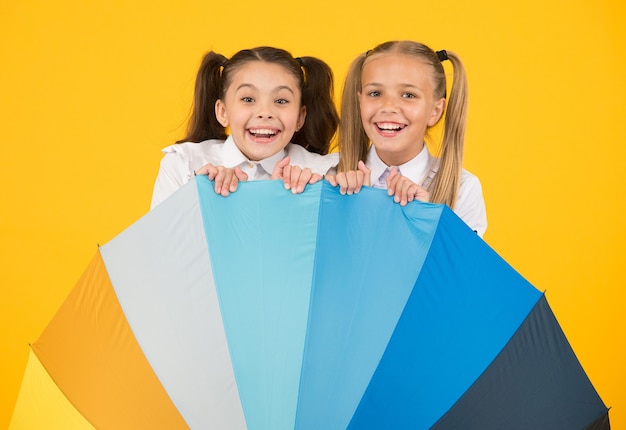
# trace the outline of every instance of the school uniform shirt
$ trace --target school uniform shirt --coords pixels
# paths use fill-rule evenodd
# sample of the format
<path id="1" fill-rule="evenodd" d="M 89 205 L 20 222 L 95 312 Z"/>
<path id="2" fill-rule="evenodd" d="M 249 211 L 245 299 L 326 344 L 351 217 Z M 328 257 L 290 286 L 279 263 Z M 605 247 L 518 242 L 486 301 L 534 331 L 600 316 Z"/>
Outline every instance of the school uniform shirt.
<path id="1" fill-rule="evenodd" d="M 439 167 L 439 160 L 430 154 L 426 145 L 420 153 L 410 161 L 399 166 L 387 166 L 380 158 L 376 152 L 375 148 L 372 144 L 369 150 L 366 165 L 371 171 L 371 183 L 373 187 L 387 189 L 386 178 L 390 167 L 396 167 L 401 175 L 406 177 L 413 182 L 426 188 L 430 185 Z M 455 206 L 454 212 L 481 237 L 485 234 L 487 226 L 486 210 L 480 182 L 478 178 L 466 170 L 462 170 L 460 187 Z"/>
<path id="2" fill-rule="evenodd" d="M 324 156 L 310 152 L 298 145 L 290 143 L 280 152 L 268 158 L 258 161 L 250 161 L 236 146 L 233 139 L 229 136 L 226 141 L 216 140 L 207 140 L 199 143 L 189 142 L 171 145 L 161 150 L 165 154 L 160 163 L 160 167 L 154 187 L 151 205 L 151 210 L 194 177 L 194 172 L 208 163 L 229 168 L 240 167 L 248 176 L 248 180 L 269 180 L 277 162 L 289 155 L 291 164 L 303 168 L 310 168 L 313 173 L 324 175 L 333 169 L 338 163 L 338 153 L 332 153 Z"/>

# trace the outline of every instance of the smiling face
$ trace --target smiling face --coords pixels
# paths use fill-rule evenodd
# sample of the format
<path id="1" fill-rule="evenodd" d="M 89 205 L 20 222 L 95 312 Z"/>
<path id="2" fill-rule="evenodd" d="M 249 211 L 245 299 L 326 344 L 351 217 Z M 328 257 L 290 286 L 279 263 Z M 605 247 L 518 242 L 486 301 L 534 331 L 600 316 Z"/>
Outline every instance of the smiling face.
<path id="1" fill-rule="evenodd" d="M 435 99 L 433 94 L 432 67 L 413 56 L 393 52 L 372 55 L 364 64 L 361 76 L 361 90 L 358 94 L 363 127 L 382 161 L 389 165 L 398 166 L 411 160 L 423 149 L 424 139 L 427 128 L 436 124 L 441 117 L 445 107 L 445 98 Z"/>
<path id="2" fill-rule="evenodd" d="M 272 63 L 260 61 L 251 61 L 242 65 L 233 73 L 232 78 L 223 98 L 216 102 L 215 111 L 218 121 L 225 127 L 230 126 L 232 136 L 236 145 L 249 160 L 258 161 L 274 155 L 286 147 L 296 131 L 302 127 L 306 112 L 301 103 L 301 92 L 296 77 L 282 66 Z"/>

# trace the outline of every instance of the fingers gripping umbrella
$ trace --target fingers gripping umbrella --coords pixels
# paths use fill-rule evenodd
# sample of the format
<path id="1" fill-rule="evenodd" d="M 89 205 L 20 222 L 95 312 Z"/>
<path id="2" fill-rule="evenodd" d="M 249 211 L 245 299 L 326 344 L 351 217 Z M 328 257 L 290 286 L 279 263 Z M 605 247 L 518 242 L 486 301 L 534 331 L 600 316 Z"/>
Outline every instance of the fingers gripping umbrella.
<path id="1" fill-rule="evenodd" d="M 366 188 L 356 196 L 342 196 L 326 183 L 315 184 L 300 196 L 286 192 L 278 181 L 244 183 L 228 199 L 215 195 L 207 178 L 199 177 L 101 248 L 72 293 L 32 349 L 56 386 L 84 418 L 95 428 L 340 429 L 446 429 L 609 428 L 607 409 L 584 372 L 543 295 L 516 272 L 444 205 L 413 203 L 403 208 L 390 202 L 384 191 Z M 35 412 L 21 407 L 21 393 L 12 424 Z"/>

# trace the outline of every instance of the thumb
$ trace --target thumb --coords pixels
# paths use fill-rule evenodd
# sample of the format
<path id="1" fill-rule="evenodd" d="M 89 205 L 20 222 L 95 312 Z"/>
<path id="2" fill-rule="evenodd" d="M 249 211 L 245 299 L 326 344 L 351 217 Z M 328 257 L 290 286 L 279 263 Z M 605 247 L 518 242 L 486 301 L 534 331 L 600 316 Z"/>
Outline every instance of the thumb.
<path id="1" fill-rule="evenodd" d="M 367 167 L 363 161 L 359 161 L 358 164 L 358 168 L 364 175 L 364 180 L 363 185 L 367 186 L 371 186 L 371 170 Z"/>
<path id="2" fill-rule="evenodd" d="M 288 165 L 290 161 L 290 157 L 288 156 L 276 163 L 274 170 L 271 176 L 271 179 L 274 180 L 278 179 L 282 179 L 283 175 L 283 169 Z"/>
<path id="3" fill-rule="evenodd" d="M 248 180 L 248 174 L 243 171 L 240 167 L 235 167 L 235 175 L 239 181 L 243 181 L 244 182 Z"/>

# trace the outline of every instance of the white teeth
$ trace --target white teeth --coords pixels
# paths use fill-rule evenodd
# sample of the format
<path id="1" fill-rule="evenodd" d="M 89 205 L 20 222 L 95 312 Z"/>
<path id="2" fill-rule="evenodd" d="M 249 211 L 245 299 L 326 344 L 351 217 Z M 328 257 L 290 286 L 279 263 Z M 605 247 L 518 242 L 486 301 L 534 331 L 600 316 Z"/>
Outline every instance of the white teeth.
<path id="1" fill-rule="evenodd" d="M 277 134 L 276 133 L 276 131 L 271 129 L 251 129 L 248 131 L 252 134 L 257 135 L 268 135 L 268 136 Z"/>
<path id="2" fill-rule="evenodd" d="M 398 130 L 402 128 L 403 128 L 402 125 L 395 123 L 377 123 L 378 128 L 385 130 Z"/>

